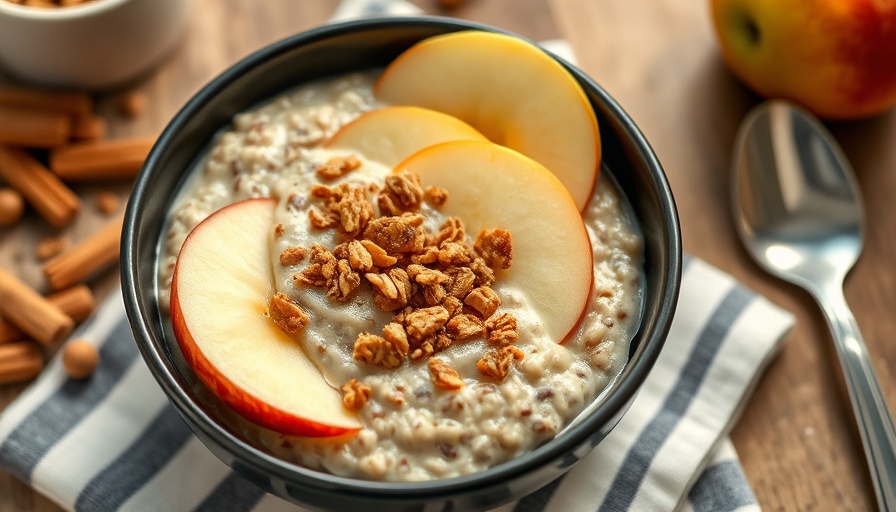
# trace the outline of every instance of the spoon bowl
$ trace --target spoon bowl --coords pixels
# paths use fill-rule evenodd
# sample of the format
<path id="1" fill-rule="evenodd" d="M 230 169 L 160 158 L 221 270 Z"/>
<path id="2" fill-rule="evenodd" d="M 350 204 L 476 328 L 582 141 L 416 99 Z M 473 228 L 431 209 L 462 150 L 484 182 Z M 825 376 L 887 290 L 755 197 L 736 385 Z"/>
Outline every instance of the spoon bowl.
<path id="1" fill-rule="evenodd" d="M 896 435 L 892 419 L 857 324 L 845 300 L 842 289 L 844 279 L 859 257 L 863 243 L 863 205 L 851 168 L 835 140 L 819 121 L 807 112 L 786 102 L 776 100 L 762 104 L 749 113 L 740 127 L 733 155 L 733 206 L 737 230 L 746 248 L 756 262 L 773 275 L 806 289 L 821 306 L 829 326 L 842 369 L 881 510 L 896 510 Z"/>
<path id="2" fill-rule="evenodd" d="M 850 166 L 837 145 L 819 122 L 791 105 L 776 101 L 762 105 L 748 115 L 742 127 L 735 152 L 734 206 L 738 229 L 747 249 L 756 261 L 774 275 L 816 293 L 815 288 L 838 277 L 842 280 L 857 260 L 863 245 L 863 210 L 862 201 Z"/>

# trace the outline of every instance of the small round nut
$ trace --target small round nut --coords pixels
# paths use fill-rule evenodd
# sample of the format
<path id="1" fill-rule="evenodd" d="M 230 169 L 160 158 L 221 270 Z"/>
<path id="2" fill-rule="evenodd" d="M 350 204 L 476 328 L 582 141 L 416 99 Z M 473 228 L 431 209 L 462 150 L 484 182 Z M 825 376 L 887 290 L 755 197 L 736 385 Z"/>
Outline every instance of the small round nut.
<path id="1" fill-rule="evenodd" d="M 71 377 L 77 379 L 82 379 L 91 375 L 99 363 L 99 352 L 93 345 L 84 340 L 77 339 L 69 342 L 63 347 L 63 366 L 67 374 Z"/>
<path id="2" fill-rule="evenodd" d="M 148 103 L 148 97 L 143 92 L 137 91 L 131 91 L 122 95 L 118 101 L 118 107 L 121 114 L 130 119 L 138 117 L 146 110 Z"/>
<path id="3" fill-rule="evenodd" d="M 8 188 L 0 188 L 0 226 L 11 226 L 20 220 L 24 211 L 24 201 L 21 195 L 15 190 Z"/>

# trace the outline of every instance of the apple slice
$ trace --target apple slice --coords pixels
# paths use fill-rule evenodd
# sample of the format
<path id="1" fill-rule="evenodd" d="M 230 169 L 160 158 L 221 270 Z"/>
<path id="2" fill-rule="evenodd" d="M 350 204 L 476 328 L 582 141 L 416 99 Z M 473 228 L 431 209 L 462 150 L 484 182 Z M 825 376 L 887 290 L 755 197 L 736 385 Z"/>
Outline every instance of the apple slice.
<path id="1" fill-rule="evenodd" d="M 336 149 L 345 149 L 358 151 L 367 158 L 381 163 L 391 168 L 412 154 L 423 148 L 437 143 L 455 140 L 487 140 L 487 138 L 469 125 L 454 117 L 434 110 L 411 106 L 392 106 L 367 112 L 343 127 L 331 137 L 325 146 Z"/>
<path id="2" fill-rule="evenodd" d="M 449 191 L 448 201 L 439 209 L 444 215 L 461 217 L 469 234 L 474 237 L 483 229 L 505 229 L 511 232 L 513 258 L 511 268 L 499 273 L 495 289 L 500 292 L 504 288 L 520 292 L 541 318 L 546 334 L 558 342 L 562 342 L 577 324 L 587 304 L 593 276 L 593 255 L 588 234 L 576 205 L 560 181 L 539 163 L 517 152 L 489 142 L 471 141 L 454 141 L 428 147 L 413 155 L 395 167 L 395 171 L 409 170 L 418 174 L 425 185 L 442 187 Z"/>
<path id="3" fill-rule="evenodd" d="M 250 199 L 222 208 L 200 223 L 187 237 L 178 257 L 172 283 L 171 315 L 176 339 L 187 361 L 200 379 L 214 394 L 250 421 L 284 434 L 322 437 L 339 435 L 360 429 L 359 421 L 343 407 L 340 393 L 327 384 L 319 370 L 308 358 L 299 344 L 278 328 L 268 316 L 267 310 L 273 287 L 269 239 L 276 203 L 274 199 Z"/>
<path id="4" fill-rule="evenodd" d="M 464 31 L 425 39 L 408 49 L 388 65 L 375 84 L 375 97 L 392 104 L 421 106 L 449 114 L 468 123 L 494 142 L 518 151 L 536 160 L 556 175 L 569 191 L 580 211 L 584 210 L 593 192 L 599 170 L 601 148 L 596 118 L 589 101 L 579 84 L 565 68 L 536 46 L 511 36 L 479 31 Z"/>

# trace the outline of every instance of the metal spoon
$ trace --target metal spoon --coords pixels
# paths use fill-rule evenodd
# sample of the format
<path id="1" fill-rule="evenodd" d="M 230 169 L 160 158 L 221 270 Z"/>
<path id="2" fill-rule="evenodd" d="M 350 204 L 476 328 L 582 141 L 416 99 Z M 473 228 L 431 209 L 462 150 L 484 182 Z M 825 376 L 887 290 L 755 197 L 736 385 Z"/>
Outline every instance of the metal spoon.
<path id="1" fill-rule="evenodd" d="M 733 204 L 736 223 L 741 239 L 753 258 L 770 273 L 807 290 L 821 306 L 830 327 L 868 462 L 880 510 L 896 511 L 896 435 L 892 419 L 857 324 L 844 298 L 842 282 L 860 254 L 863 237 L 863 214 L 862 203 L 851 168 L 834 139 L 819 121 L 801 109 L 782 101 L 770 101 L 757 107 L 746 116 L 739 130 L 733 157 Z"/>

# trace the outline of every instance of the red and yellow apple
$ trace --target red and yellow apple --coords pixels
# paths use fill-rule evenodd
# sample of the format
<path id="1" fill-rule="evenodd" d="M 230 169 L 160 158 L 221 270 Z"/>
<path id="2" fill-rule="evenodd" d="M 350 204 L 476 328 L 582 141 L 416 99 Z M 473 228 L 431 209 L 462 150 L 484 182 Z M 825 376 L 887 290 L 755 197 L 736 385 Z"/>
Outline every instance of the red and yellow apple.
<path id="1" fill-rule="evenodd" d="M 391 104 L 420 106 L 448 114 L 469 124 L 493 142 L 513 149 L 535 160 L 555 174 L 567 189 L 580 211 L 584 209 L 593 192 L 599 170 L 601 147 L 596 117 L 587 96 L 575 78 L 561 65 L 536 46 L 511 36 L 479 31 L 464 31 L 425 39 L 405 51 L 387 66 L 375 85 L 375 96 Z"/>
<path id="2" fill-rule="evenodd" d="M 820 117 L 830 119 L 858 118 L 878 113 L 896 103 L 896 2 L 876 0 L 710 0 L 713 21 L 724 59 L 735 74 L 762 97 L 787 99 L 802 105 Z"/>
<path id="3" fill-rule="evenodd" d="M 419 150 L 437 143 L 455 140 L 487 140 L 486 137 L 469 125 L 454 117 L 437 111 L 413 106 L 390 106 L 365 113 L 343 127 L 328 140 L 325 147 L 358 151 L 367 158 L 381 163 L 390 168 Z"/>
<path id="4" fill-rule="evenodd" d="M 250 421 L 283 434 L 324 437 L 339 435 L 360 430 L 359 420 L 344 408 L 340 393 L 328 384 L 319 370 L 310 360 L 298 343 L 277 327 L 268 315 L 269 298 L 274 294 L 269 238 L 276 205 L 275 199 L 249 199 L 220 209 L 196 226 L 186 239 L 179 254 L 173 277 L 171 296 L 171 316 L 176 339 L 186 360 L 201 381 L 220 399 Z"/>
<path id="5" fill-rule="evenodd" d="M 541 319 L 545 333 L 552 339 L 561 342 L 575 328 L 588 302 L 593 276 L 593 256 L 590 239 L 577 206 L 563 184 L 549 171 L 536 161 L 508 148 L 484 141 L 453 141 L 431 146 L 416 153 L 395 167 L 394 172 L 408 170 L 418 174 L 424 184 L 441 187 L 449 191 L 449 199 L 440 209 L 443 214 L 462 218 L 468 234 L 474 237 L 483 229 L 506 229 L 511 232 L 513 260 L 510 269 L 499 271 L 494 288 L 501 294 L 504 289 L 520 291 Z"/>

